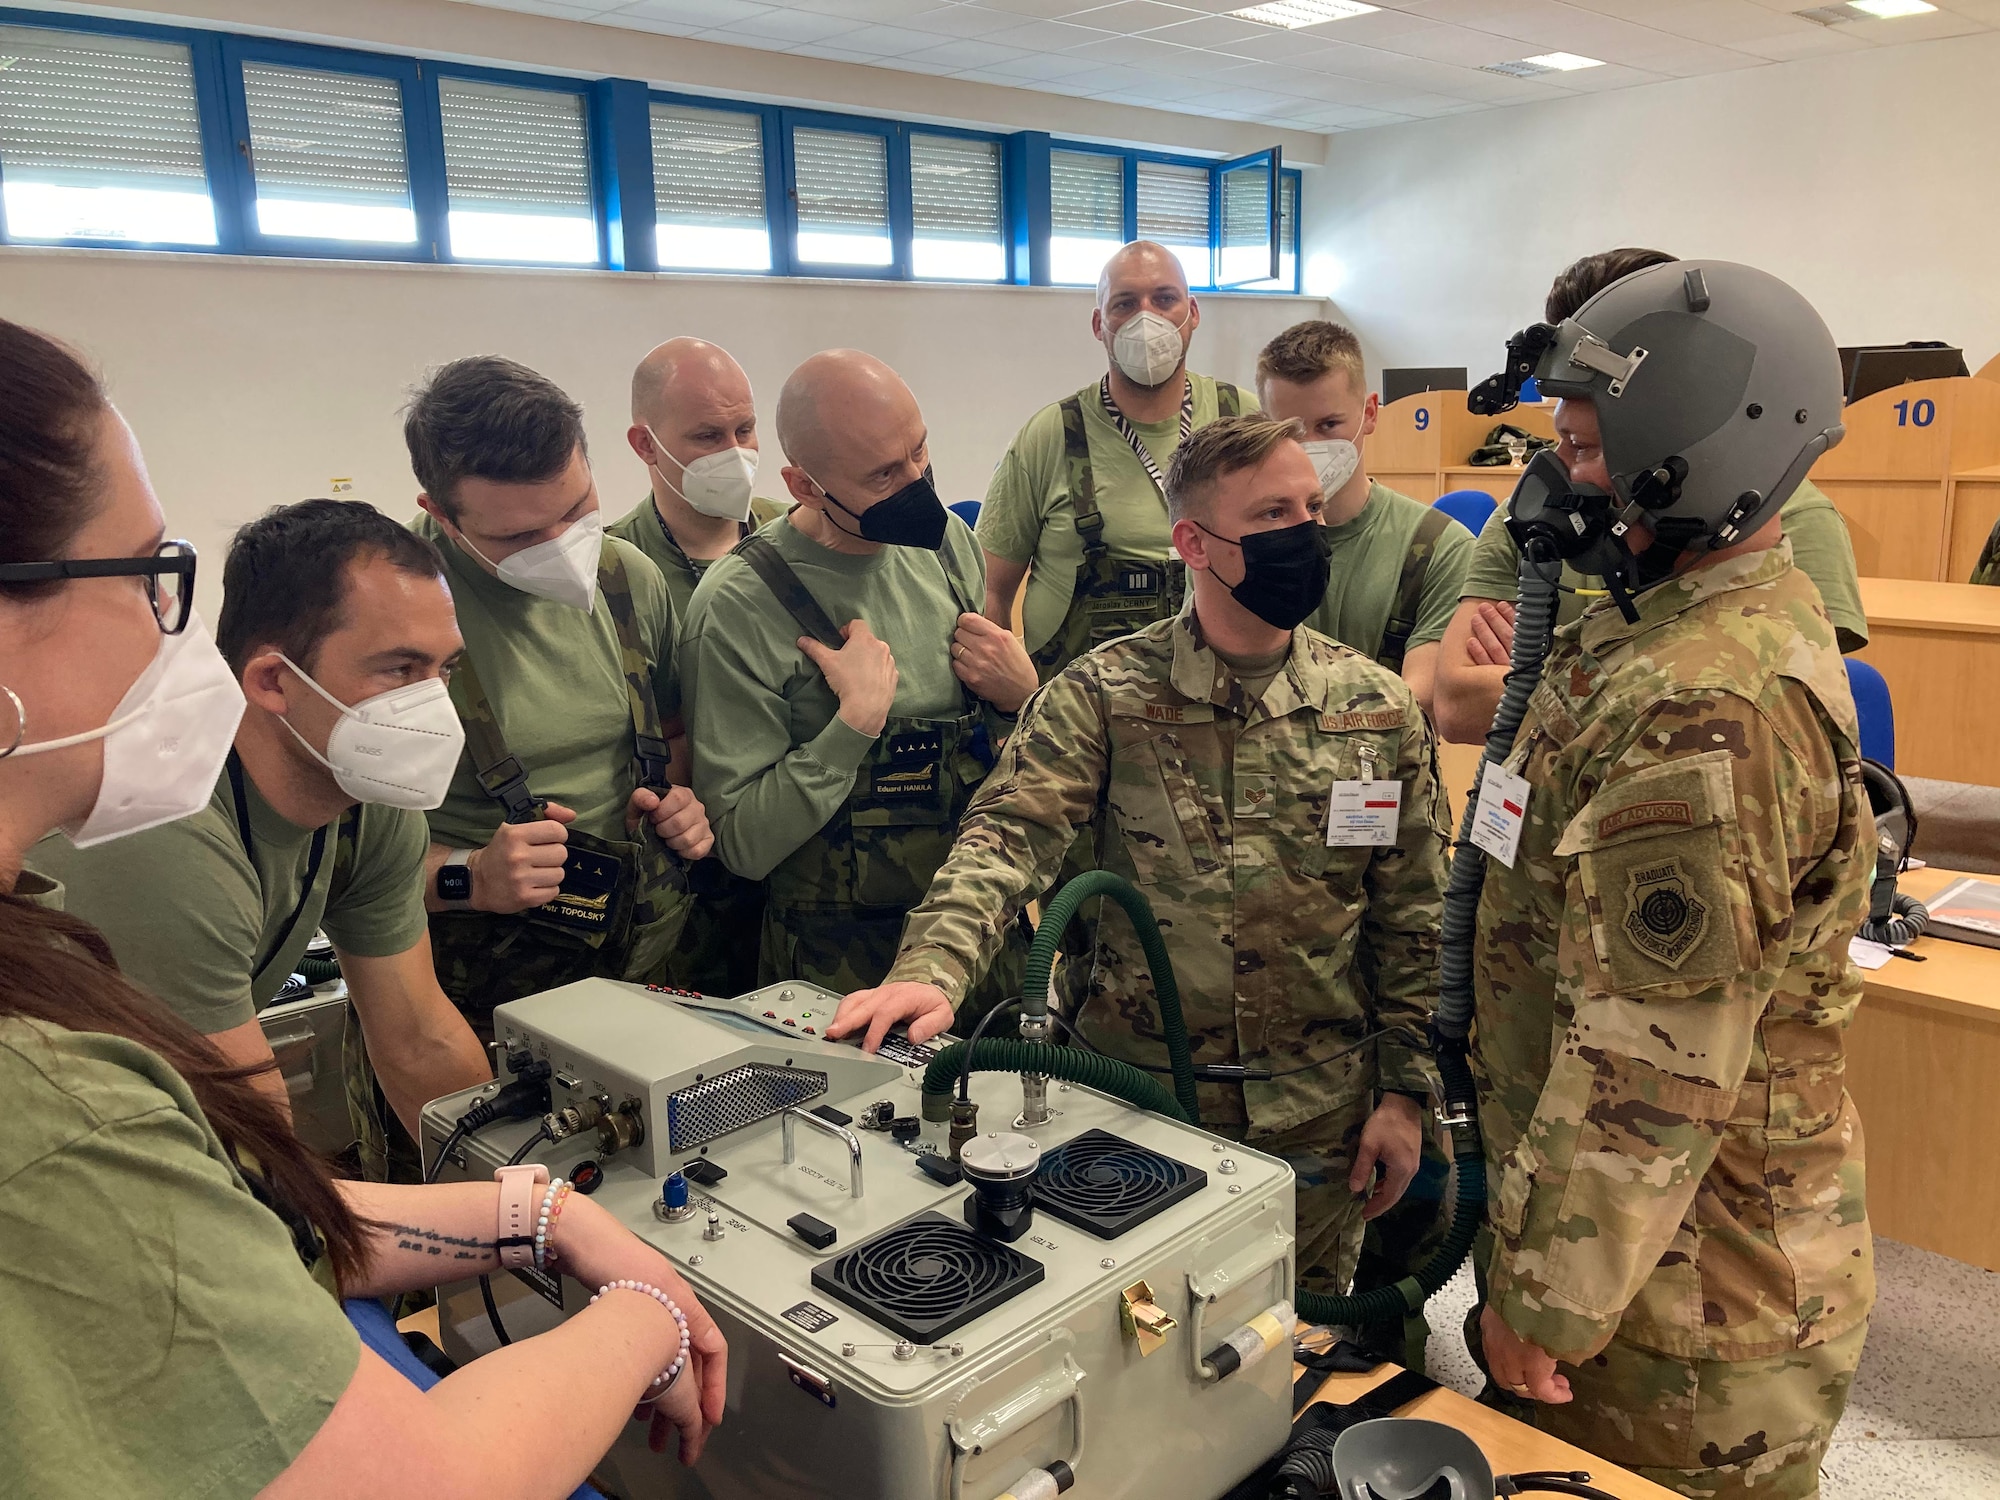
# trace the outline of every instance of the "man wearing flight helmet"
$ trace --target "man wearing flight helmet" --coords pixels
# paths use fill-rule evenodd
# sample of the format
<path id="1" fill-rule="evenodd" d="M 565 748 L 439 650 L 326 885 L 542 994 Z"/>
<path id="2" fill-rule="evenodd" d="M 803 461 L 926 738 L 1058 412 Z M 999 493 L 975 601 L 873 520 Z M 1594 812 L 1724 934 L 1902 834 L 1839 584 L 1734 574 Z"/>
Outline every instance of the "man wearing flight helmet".
<path id="1" fill-rule="evenodd" d="M 1505 764 L 1487 771 L 1496 816 L 1473 948 L 1476 1059 L 1491 1190 L 1481 1338 L 1493 1383 L 1534 1405 L 1538 1425 L 1689 1496 L 1797 1500 L 1818 1494 L 1818 1466 L 1858 1361 L 1874 1290 L 1858 1119 L 1843 1086 L 1843 1031 L 1862 990 L 1846 947 L 1865 910 L 1874 838 L 1857 774 L 1856 721 L 1834 632 L 1814 585 L 1795 566 L 1777 512 L 1814 460 L 1842 437 L 1840 371 L 1833 340 L 1812 308 L 1784 283 L 1743 265 L 1685 260 L 1640 271 L 1608 286 L 1559 326 L 1536 325 L 1510 344 L 1508 371 L 1474 396 L 1497 408 L 1529 373 L 1558 398 L 1559 447 L 1531 464 L 1509 508 L 1517 538 L 1603 580 L 1610 595 L 1558 630 Z"/>

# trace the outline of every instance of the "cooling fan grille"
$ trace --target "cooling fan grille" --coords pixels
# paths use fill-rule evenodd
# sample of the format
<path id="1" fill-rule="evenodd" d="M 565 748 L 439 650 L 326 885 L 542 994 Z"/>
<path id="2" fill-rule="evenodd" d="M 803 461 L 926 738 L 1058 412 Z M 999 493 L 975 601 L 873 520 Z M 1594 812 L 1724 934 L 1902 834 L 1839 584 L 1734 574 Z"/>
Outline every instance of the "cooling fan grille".
<path id="1" fill-rule="evenodd" d="M 1043 1265 L 939 1213 L 927 1212 L 896 1226 L 812 1270 L 813 1285 L 907 1339 L 922 1343 L 934 1342 L 1044 1279 Z"/>
<path id="2" fill-rule="evenodd" d="M 1095 1129 L 1062 1144 L 1044 1156 L 1030 1191 L 1036 1207 L 1097 1237 L 1114 1239 L 1206 1186 L 1206 1173 L 1100 1129 Z"/>

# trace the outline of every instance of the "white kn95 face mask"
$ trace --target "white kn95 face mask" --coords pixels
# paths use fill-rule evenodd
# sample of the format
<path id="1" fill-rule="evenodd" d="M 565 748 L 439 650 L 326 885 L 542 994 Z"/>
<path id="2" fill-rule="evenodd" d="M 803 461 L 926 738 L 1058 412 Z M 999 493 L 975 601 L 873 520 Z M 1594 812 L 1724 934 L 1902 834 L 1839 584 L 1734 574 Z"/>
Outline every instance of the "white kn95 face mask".
<path id="1" fill-rule="evenodd" d="M 496 563 L 477 550 L 461 532 L 459 538 L 472 554 L 493 566 L 500 580 L 523 592 L 590 612 L 594 609 L 604 530 L 601 512 L 594 509 L 575 521 L 559 536 L 525 548 Z"/>
<path id="2" fill-rule="evenodd" d="M 1136 384 L 1150 388 L 1164 384 L 1181 365 L 1185 352 L 1181 335 L 1186 323 L 1177 324 L 1157 312 L 1146 308 L 1128 319 L 1113 335 L 1111 354 L 1120 371 Z"/>
<path id="3" fill-rule="evenodd" d="M 678 485 L 656 465 L 667 485 L 698 514 L 741 522 L 747 521 L 751 513 L 752 493 L 759 466 L 758 450 L 737 445 L 700 456 L 684 466 L 668 451 L 650 427 L 645 428 L 659 455 L 681 472 Z"/>
<path id="4" fill-rule="evenodd" d="M 1345 486 L 1359 468 L 1360 456 L 1358 446 L 1346 439 L 1309 440 L 1300 444 L 1312 461 L 1320 481 L 1322 496 L 1329 500 Z"/>
<path id="5" fill-rule="evenodd" d="M 337 709 L 342 716 L 329 735 L 325 755 L 316 750 L 289 721 L 281 720 L 309 755 L 332 772 L 341 789 L 358 801 L 423 812 L 441 806 L 459 761 L 465 734 L 443 678 L 432 678 L 400 687 L 351 705 L 343 704 L 282 652 L 279 657 L 299 679 Z"/>

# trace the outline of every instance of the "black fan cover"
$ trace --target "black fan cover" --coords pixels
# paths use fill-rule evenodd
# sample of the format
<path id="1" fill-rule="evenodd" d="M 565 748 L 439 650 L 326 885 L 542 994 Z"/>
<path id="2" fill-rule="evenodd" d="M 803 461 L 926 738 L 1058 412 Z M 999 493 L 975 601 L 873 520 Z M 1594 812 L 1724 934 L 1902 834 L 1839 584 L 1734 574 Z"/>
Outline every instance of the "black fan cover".
<path id="1" fill-rule="evenodd" d="M 817 1288 L 905 1338 L 921 1343 L 934 1342 L 1044 1279 L 1042 1264 L 937 1212 L 925 1212 L 859 1244 L 847 1252 L 814 1267 L 811 1278 Z"/>
<path id="2" fill-rule="evenodd" d="M 1044 1156 L 1030 1190 L 1036 1207 L 1101 1239 L 1114 1239 L 1207 1185 L 1206 1173 L 1097 1128 L 1066 1142 Z"/>

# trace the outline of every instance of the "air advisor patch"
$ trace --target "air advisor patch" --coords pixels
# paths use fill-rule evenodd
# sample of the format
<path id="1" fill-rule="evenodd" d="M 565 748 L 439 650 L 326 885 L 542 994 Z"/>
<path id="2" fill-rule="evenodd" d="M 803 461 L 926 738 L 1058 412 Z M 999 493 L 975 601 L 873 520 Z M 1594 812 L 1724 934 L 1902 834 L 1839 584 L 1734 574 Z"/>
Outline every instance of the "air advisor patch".
<path id="1" fill-rule="evenodd" d="M 1677 971 L 1697 945 L 1706 929 L 1710 908 L 1695 894 L 1678 858 L 1670 858 L 1627 872 L 1627 914 L 1622 928 L 1630 941 L 1646 955 Z"/>

